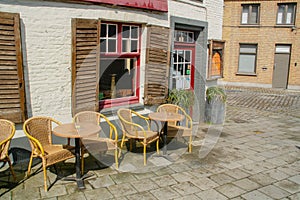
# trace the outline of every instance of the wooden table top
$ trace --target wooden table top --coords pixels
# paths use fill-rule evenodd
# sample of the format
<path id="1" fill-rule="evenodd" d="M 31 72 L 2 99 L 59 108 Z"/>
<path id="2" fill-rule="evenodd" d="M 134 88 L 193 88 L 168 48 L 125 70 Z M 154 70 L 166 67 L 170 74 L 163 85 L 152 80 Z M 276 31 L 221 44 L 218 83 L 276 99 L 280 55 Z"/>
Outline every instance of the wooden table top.
<path id="1" fill-rule="evenodd" d="M 167 121 L 169 122 L 180 121 L 184 119 L 184 115 L 183 115 L 176 113 L 159 112 L 152 112 L 154 113 L 150 113 L 148 116 L 150 119 L 160 121 L 166 122 Z"/>
<path id="2" fill-rule="evenodd" d="M 91 123 L 80 123 L 76 124 L 77 128 L 76 130 L 75 123 L 69 123 L 65 124 L 62 124 L 58 126 L 53 129 L 53 134 L 60 137 L 71 138 L 80 138 L 89 136 L 97 134 L 101 131 L 101 129 L 99 125 Z"/>

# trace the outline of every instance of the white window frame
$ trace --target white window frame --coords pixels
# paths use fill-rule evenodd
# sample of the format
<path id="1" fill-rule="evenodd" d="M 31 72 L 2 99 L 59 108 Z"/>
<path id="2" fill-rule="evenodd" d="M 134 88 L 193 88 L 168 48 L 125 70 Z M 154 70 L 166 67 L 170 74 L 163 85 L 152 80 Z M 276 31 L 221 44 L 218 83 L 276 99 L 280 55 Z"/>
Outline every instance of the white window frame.
<path id="1" fill-rule="evenodd" d="M 278 4 L 277 16 L 276 23 L 278 25 L 293 25 L 295 24 L 296 10 L 296 4 L 294 3 L 282 3 Z M 292 13 L 289 13 L 289 9 L 292 9 Z M 282 13 L 281 11 L 280 13 L 282 7 L 283 9 Z"/>

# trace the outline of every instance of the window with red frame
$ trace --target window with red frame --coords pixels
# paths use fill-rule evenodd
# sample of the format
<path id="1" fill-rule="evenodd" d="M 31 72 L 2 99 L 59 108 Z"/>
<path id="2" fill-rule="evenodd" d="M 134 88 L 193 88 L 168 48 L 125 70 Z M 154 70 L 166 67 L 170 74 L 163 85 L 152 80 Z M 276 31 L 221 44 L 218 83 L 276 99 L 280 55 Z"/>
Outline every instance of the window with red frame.
<path id="1" fill-rule="evenodd" d="M 104 106 L 110 106 L 113 104 L 121 104 L 125 102 L 138 102 L 138 92 L 139 76 L 138 72 L 140 55 L 140 26 L 131 24 L 111 23 L 101 23 L 100 46 L 100 70 L 99 93 L 99 98 Z"/>

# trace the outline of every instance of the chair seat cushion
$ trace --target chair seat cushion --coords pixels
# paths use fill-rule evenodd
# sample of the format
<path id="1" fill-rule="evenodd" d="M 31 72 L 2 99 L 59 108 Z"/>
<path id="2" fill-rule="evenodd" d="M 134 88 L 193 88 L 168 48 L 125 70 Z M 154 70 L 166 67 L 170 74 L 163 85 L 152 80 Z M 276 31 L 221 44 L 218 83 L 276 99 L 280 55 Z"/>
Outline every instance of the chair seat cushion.
<path id="1" fill-rule="evenodd" d="M 190 128 L 181 126 L 169 125 L 168 128 L 168 137 L 187 137 L 192 136 L 192 129 Z"/>
<path id="2" fill-rule="evenodd" d="M 151 131 L 145 131 L 146 135 L 146 136 L 145 138 L 144 131 L 139 131 L 132 133 L 135 134 L 137 133 L 137 137 L 136 135 L 128 135 L 130 134 L 126 135 L 130 138 L 134 138 L 140 140 L 142 140 L 146 139 L 146 143 L 152 142 L 154 140 L 159 138 L 159 136 L 157 132 Z"/>
<path id="3" fill-rule="evenodd" d="M 65 160 L 69 158 L 73 158 L 74 156 L 74 147 L 67 145 L 60 145 L 56 144 L 58 145 L 48 145 L 44 146 L 44 150 L 46 155 L 45 154 L 45 158 L 47 161 L 47 166 L 49 166 L 55 163 Z"/>

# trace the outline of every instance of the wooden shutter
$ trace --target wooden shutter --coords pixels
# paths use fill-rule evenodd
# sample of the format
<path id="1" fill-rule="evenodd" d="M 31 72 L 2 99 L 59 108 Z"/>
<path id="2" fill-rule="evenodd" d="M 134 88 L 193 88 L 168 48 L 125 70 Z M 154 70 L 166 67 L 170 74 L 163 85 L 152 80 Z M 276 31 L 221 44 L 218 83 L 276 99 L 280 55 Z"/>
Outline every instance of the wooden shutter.
<path id="1" fill-rule="evenodd" d="M 80 19 L 72 19 L 72 114 L 74 115 L 79 112 L 84 110 L 97 111 L 99 106 L 98 105 L 99 83 L 99 76 L 100 42 L 100 20 Z"/>
<path id="2" fill-rule="evenodd" d="M 0 118 L 4 118 L 12 121 L 16 123 L 22 123 L 25 119 L 25 99 L 22 60 L 21 40 L 20 33 L 20 18 L 19 14 L 9 13 L 0 12 Z"/>
<path id="3" fill-rule="evenodd" d="M 145 94 L 144 103 L 149 105 L 154 104 L 159 104 L 165 102 L 165 98 L 167 97 L 168 93 L 169 71 L 170 49 L 170 29 L 165 27 L 153 26 L 148 26 L 147 50 L 146 58 L 145 81 Z"/>

